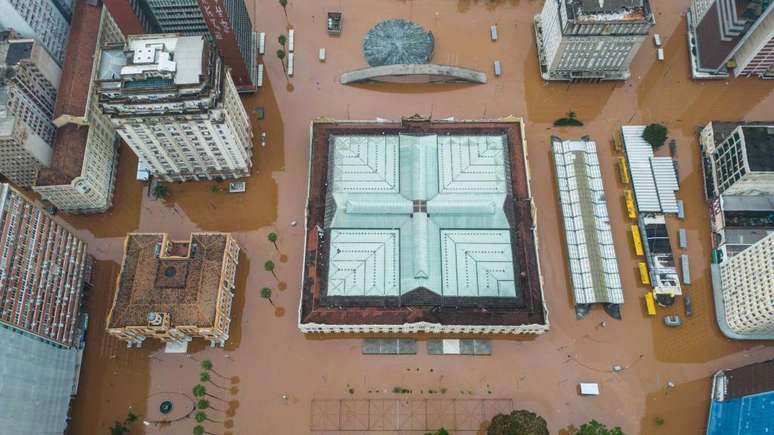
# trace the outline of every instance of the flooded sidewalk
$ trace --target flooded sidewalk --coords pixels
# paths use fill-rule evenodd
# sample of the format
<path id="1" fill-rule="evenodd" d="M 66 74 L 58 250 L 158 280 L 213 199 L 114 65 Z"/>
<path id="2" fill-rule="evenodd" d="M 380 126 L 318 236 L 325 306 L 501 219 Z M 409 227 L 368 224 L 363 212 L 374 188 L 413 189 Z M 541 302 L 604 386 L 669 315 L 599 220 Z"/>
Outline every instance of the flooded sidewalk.
<path id="1" fill-rule="evenodd" d="M 168 200 L 152 200 L 146 185 L 134 180 L 138 160 L 127 146 L 121 147 L 115 206 L 105 214 L 93 216 L 63 216 L 87 242 L 97 262 L 95 284 L 88 296 L 90 323 L 78 395 L 73 404 L 71 435 L 106 433 L 113 422 L 124 418 L 129 408 L 144 418 L 155 394 L 189 394 L 199 381 L 200 362 L 208 358 L 225 378 L 206 388 L 217 396 L 207 429 L 217 434 L 298 435 L 312 433 L 313 404 L 324 400 L 435 399 L 442 388 L 444 400 L 510 399 L 515 407 L 533 410 L 546 419 L 553 434 L 595 418 L 628 434 L 701 434 L 706 423 L 711 373 L 774 357 L 774 348 L 765 343 L 729 341 L 716 327 L 708 267 L 711 247 L 696 130 L 711 120 L 764 120 L 774 117 L 773 83 L 754 79 L 694 83 L 690 78 L 685 18 L 689 0 L 654 2 L 656 25 L 652 32 L 661 34 L 666 54 L 664 62 L 657 62 L 654 44 L 646 40 L 632 64 L 632 77 L 628 82 L 591 84 L 545 83 L 539 76 L 532 20 L 544 2 L 535 0 L 370 0 L 289 0 L 286 17 L 276 0 L 245 0 L 258 32 L 267 32 L 263 88 L 243 99 L 255 132 L 254 167 L 244 194 L 212 189 L 218 183 L 169 184 Z M 310 126 L 313 118 L 395 120 L 416 114 L 437 119 L 451 117 L 460 120 L 513 116 L 524 117 L 533 195 L 537 209 L 539 253 L 551 331 L 539 337 L 492 337 L 492 356 L 443 356 L 426 354 L 426 337 L 420 337 L 417 355 L 361 355 L 361 339 L 350 337 L 304 337 L 297 328 L 302 269 Z M 193 340 L 186 354 L 165 354 L 161 345 L 150 340 L 136 350 L 104 334 L 106 317 L 111 306 L 127 231 L 168 232 L 175 239 L 187 239 L 191 231 L 232 231 L 241 247 L 230 337 L 224 349 L 211 348 L 203 340 Z M 686 219 L 667 218 L 675 247 L 678 228 L 686 228 L 693 281 L 683 290 L 692 297 L 694 314 L 679 328 L 665 328 L 661 315 L 683 312 L 681 302 L 651 318 L 646 315 L 636 257 L 627 231 L 630 224 L 616 170 L 616 153 L 609 143 L 622 124 L 644 124 L 663 122 L 676 142 L 680 174 L 678 198 L 685 202 Z M 551 134 L 572 140 L 588 134 L 596 141 L 624 291 L 623 320 L 615 321 L 596 307 L 582 321 L 575 320 L 550 144 Z M 436 44 L 432 62 L 455 65 L 488 73 L 487 85 L 415 85 L 381 84 L 345 86 L 338 83 L 341 73 L 367 66 L 359 45 L 370 27 L 386 18 L 407 18 L 432 31 Z M 295 29 L 295 72 L 289 80 L 275 54 L 288 25 Z M 133 425 L 132 434 L 189 434 L 195 421 L 187 419 L 168 424 Z M 327 36 L 325 22 L 328 11 L 343 12 L 343 31 L 339 37 Z M 602 395 L 590 399 L 578 395 L 577 382 L 599 382 Z M 584 127 L 553 128 L 553 120 L 574 111 Z M 259 296 L 262 287 L 272 287 L 275 307 Z M 275 262 L 277 278 L 263 268 L 267 259 Z M 502 77 L 492 74 L 495 59 L 502 63 Z M 498 25 L 498 41 L 490 41 L 489 27 Z M 278 234 L 277 248 L 266 237 L 271 231 Z M 396 395 L 395 387 L 412 390 L 408 396 Z M 326 48 L 326 62 L 318 61 L 319 49 Z M 263 108 L 266 118 L 259 121 L 256 109 Z M 266 147 L 260 144 L 260 133 L 266 132 Z"/>

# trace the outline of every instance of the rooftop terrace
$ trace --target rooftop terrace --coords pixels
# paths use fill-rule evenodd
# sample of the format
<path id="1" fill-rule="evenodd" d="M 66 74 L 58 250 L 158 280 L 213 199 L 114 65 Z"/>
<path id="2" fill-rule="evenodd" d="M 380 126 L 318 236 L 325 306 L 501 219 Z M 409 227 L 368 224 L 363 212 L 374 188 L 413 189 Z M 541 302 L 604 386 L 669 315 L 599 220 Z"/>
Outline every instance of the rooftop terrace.
<path id="1" fill-rule="evenodd" d="M 583 22 L 628 21 L 638 21 L 646 19 L 650 13 L 649 8 L 648 0 L 565 0 L 569 19 L 573 19 Z"/>

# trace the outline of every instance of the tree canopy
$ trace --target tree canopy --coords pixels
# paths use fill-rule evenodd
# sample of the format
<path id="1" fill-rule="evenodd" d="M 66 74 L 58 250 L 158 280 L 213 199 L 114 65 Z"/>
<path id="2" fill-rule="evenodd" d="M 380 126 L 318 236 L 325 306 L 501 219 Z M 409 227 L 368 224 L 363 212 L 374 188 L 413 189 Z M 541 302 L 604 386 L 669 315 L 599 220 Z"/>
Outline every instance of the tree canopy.
<path id="1" fill-rule="evenodd" d="M 624 434 L 620 427 L 617 426 L 609 430 L 604 424 L 592 419 L 591 421 L 582 425 L 576 434 L 577 435 L 624 435 Z"/>
<path id="2" fill-rule="evenodd" d="M 649 143 L 655 148 L 662 146 L 665 142 L 667 138 L 668 134 L 668 130 L 664 125 L 658 124 L 649 124 L 645 129 L 642 134 L 642 138 Z"/>
<path id="3" fill-rule="evenodd" d="M 498 414 L 492 420 L 487 430 L 487 435 L 549 435 L 547 424 L 544 418 L 528 410 L 515 410 L 508 414 Z"/>

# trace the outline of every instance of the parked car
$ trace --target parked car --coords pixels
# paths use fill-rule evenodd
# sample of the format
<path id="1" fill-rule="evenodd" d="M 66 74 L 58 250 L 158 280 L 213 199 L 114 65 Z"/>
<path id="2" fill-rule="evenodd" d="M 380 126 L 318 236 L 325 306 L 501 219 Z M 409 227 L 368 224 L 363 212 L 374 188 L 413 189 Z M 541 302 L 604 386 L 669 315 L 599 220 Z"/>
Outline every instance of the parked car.
<path id="1" fill-rule="evenodd" d="M 693 315 L 692 302 L 691 297 L 687 295 L 685 295 L 683 299 L 684 301 L 684 305 L 685 315 L 689 317 Z"/>
<path id="2" fill-rule="evenodd" d="M 663 320 L 664 324 L 668 327 L 678 327 L 682 325 L 682 321 L 678 315 L 666 315 L 668 316 L 664 316 Z"/>

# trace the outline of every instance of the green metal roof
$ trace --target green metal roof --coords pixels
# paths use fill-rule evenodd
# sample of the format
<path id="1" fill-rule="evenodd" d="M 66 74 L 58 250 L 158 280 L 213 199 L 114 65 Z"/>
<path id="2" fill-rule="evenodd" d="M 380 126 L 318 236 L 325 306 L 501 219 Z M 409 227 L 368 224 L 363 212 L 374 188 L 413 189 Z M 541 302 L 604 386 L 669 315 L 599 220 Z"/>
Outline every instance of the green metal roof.
<path id="1" fill-rule="evenodd" d="M 335 212 L 328 216 L 326 227 L 331 229 L 328 286 L 328 296 L 397 296 L 421 287 L 445 296 L 484 297 L 516 297 L 510 227 L 503 206 L 509 192 L 509 172 L 505 139 L 501 136 L 380 135 L 376 136 L 336 136 L 331 139 L 331 173 L 332 187 L 329 201 L 333 201 Z"/>

